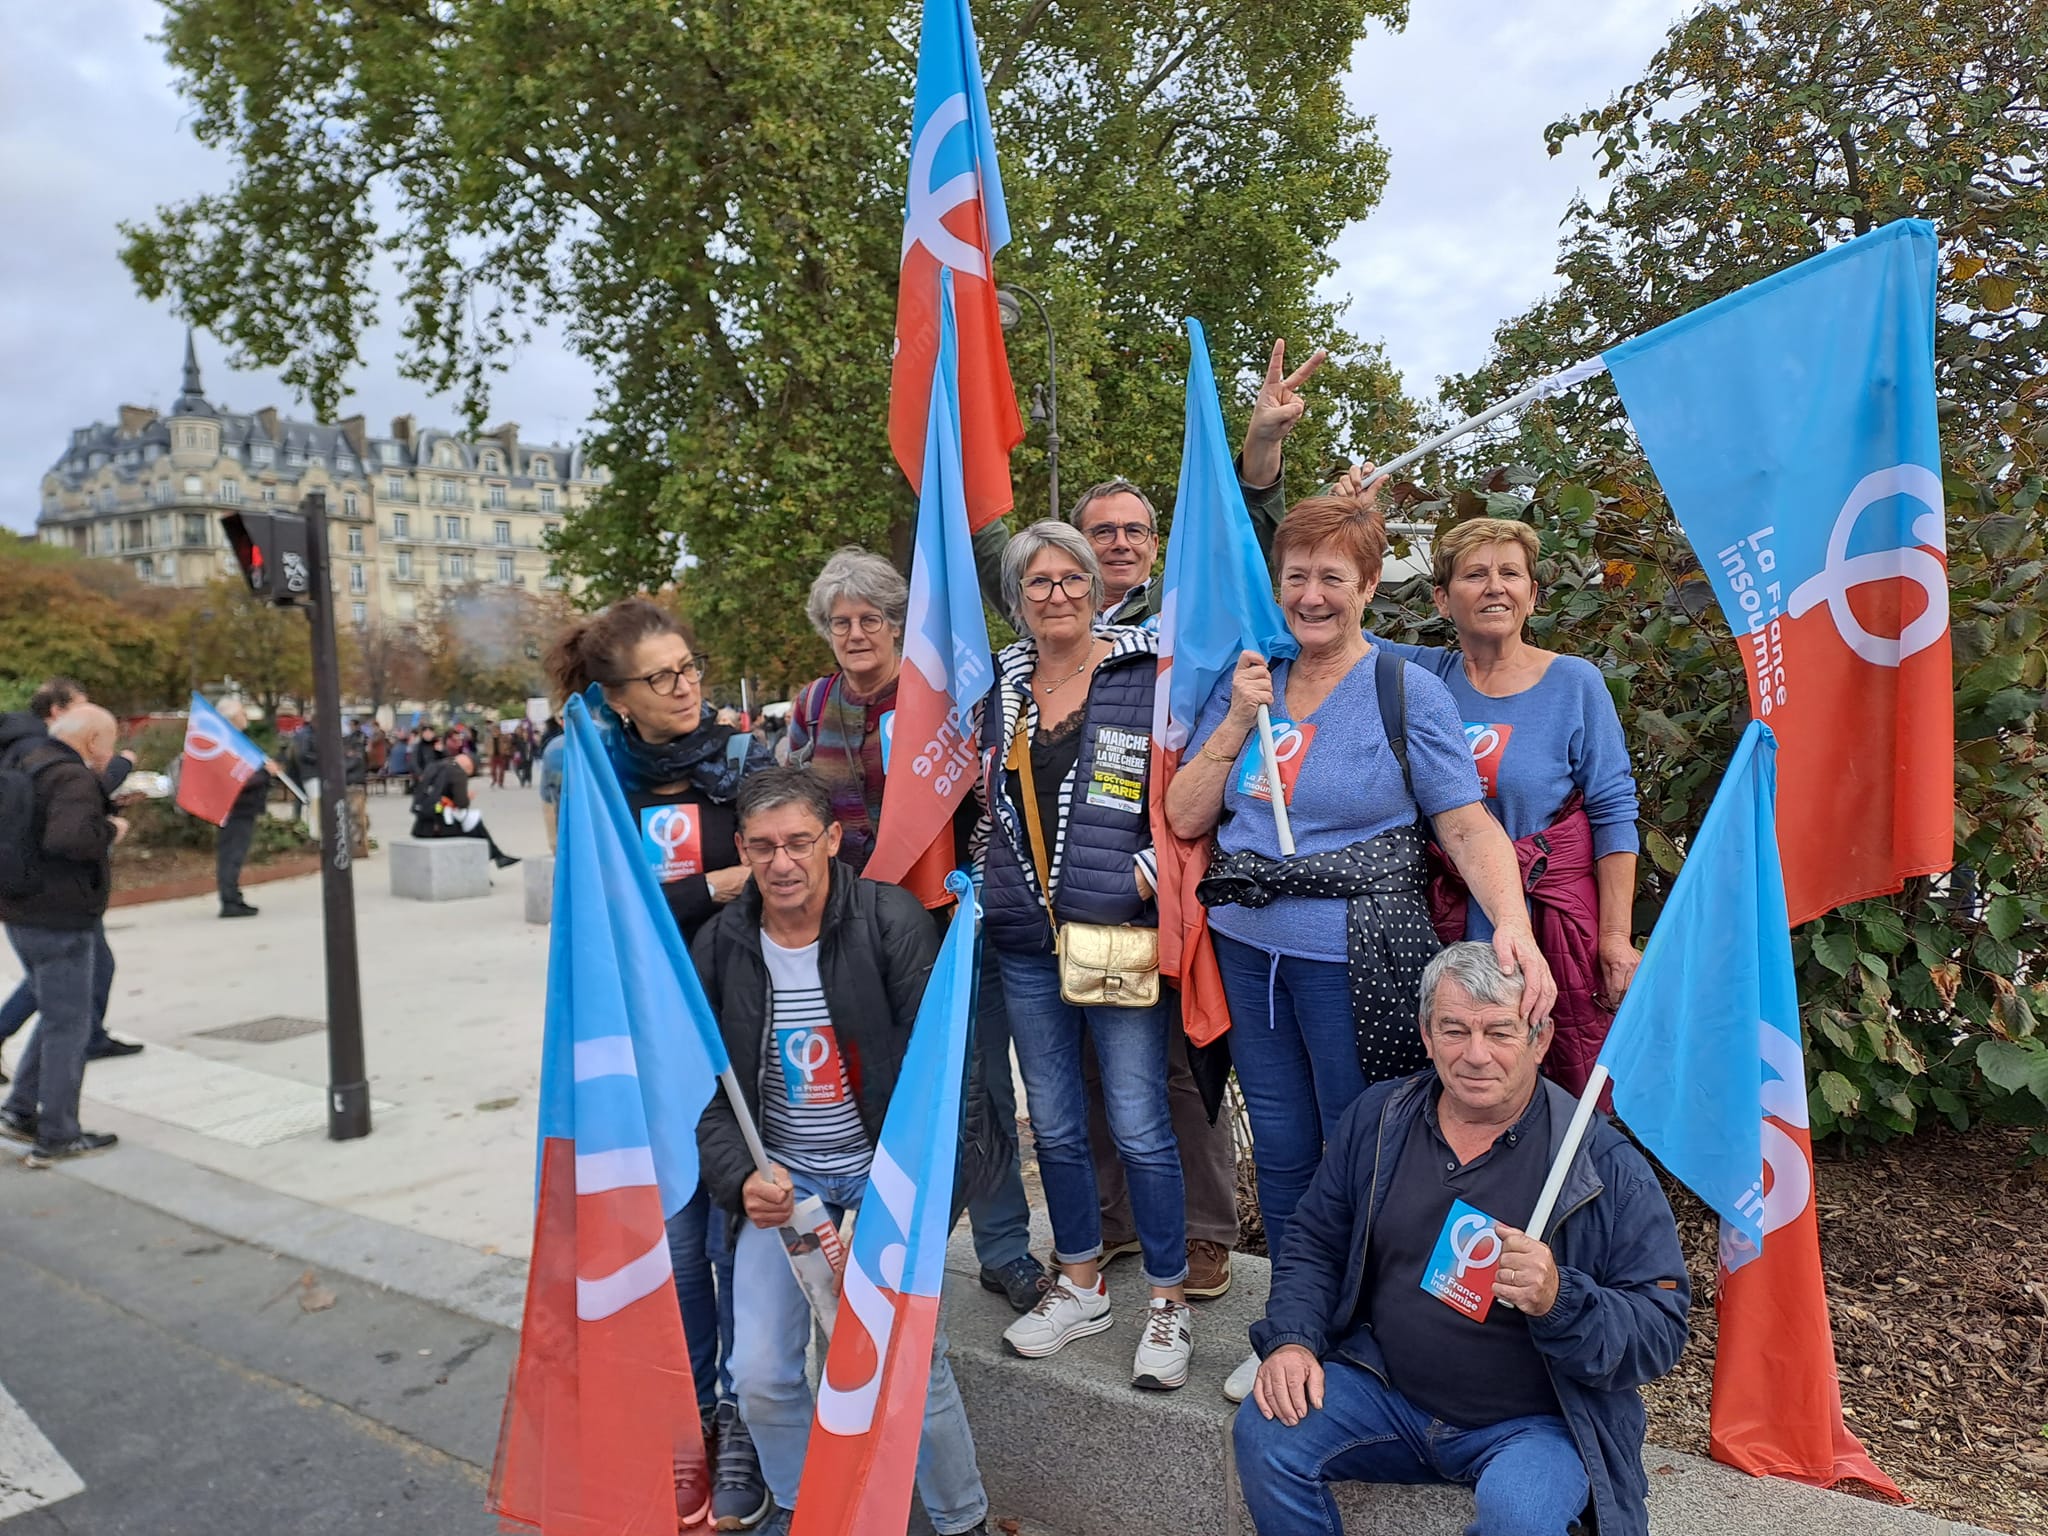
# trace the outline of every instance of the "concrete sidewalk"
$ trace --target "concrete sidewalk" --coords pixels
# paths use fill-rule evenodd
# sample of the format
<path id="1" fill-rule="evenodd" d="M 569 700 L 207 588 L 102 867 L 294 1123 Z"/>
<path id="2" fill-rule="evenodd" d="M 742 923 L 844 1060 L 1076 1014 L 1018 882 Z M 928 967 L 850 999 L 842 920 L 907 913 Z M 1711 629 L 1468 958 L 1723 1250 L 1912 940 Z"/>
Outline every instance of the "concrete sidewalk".
<path id="1" fill-rule="evenodd" d="M 522 869 L 497 872 L 488 898 L 432 905 L 391 897 L 387 858 L 377 853 L 354 869 L 368 1064 L 376 1111 L 373 1135 L 347 1144 L 324 1139 L 325 1034 L 263 1021 L 325 1019 L 318 877 L 261 886 L 258 919 L 222 922 L 210 898 L 117 909 L 107 925 L 118 964 L 109 1027 L 149 1044 L 140 1056 L 92 1064 L 86 1079 L 85 1123 L 122 1133 L 123 1147 L 64 1172 L 202 1227 L 507 1328 L 519 1326 L 530 1237 L 539 1056 L 548 930 L 524 922 Z M 963 1230 L 949 1258 L 949 1335 L 997 1510 L 1028 1519 L 1030 1532 L 1224 1533 L 1249 1531 L 1228 1456 L 1230 1411 L 1220 1380 L 1245 1350 L 1244 1330 L 1264 1304 L 1265 1264 L 1239 1256 L 1233 1294 L 1198 1309 L 1195 1379 L 1178 1394 L 1139 1393 L 1127 1385 L 1140 1293 L 1135 1274 L 1112 1271 L 1120 1325 L 1047 1361 L 1017 1361 L 999 1343 L 1009 1309 L 979 1290 Z M 1732 1532 L 1820 1536 L 1984 1536 L 1974 1528 L 1779 1481 L 1758 1482 L 1707 1461 L 1649 1448 L 1655 1536 Z M 1348 1490 L 1344 1499 L 1349 1534 L 1455 1532 L 1469 1516 L 1469 1498 L 1444 1490 Z M 477 800 L 500 845 L 520 856 L 546 851 L 536 795 L 477 782 Z M 403 838 L 410 817 L 395 795 L 370 798 L 373 836 Z M 17 976 L 10 951 L 0 962 L 0 982 Z M 1050 1248 L 1040 1210 L 1037 1250 Z"/>

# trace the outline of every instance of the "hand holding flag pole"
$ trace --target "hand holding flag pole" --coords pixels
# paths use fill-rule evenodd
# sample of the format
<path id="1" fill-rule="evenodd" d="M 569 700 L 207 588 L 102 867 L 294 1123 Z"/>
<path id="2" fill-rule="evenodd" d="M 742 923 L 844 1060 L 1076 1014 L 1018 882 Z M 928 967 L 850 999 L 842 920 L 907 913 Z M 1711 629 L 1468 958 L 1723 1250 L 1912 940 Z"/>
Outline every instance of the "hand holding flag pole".
<path id="1" fill-rule="evenodd" d="M 1257 728 L 1264 771 L 1268 785 L 1278 844 L 1282 856 L 1292 857 L 1296 850 L 1291 831 L 1290 818 L 1280 771 L 1275 734 L 1268 706 L 1261 704 L 1257 711 Z"/>

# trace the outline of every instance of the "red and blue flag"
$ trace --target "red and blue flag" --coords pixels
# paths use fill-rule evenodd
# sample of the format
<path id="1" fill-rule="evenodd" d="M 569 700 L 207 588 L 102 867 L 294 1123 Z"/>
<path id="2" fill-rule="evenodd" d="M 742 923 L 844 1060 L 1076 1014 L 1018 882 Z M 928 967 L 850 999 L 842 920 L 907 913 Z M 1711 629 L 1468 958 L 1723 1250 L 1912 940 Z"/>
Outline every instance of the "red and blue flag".
<path id="1" fill-rule="evenodd" d="M 701 986 L 642 851 L 642 841 L 583 701 L 568 702 L 539 1104 L 538 1203 L 519 1358 L 503 1421 L 489 1504 L 508 1521 L 553 1536 L 674 1536 L 679 1524 L 678 1485 L 709 1486 L 694 1474 L 705 1462 L 697 1402 L 663 1224 L 698 1188 L 696 1125 L 728 1060 Z"/>
<path id="2" fill-rule="evenodd" d="M 191 697 L 175 804 L 189 814 L 217 825 L 224 825 L 240 791 L 265 764 L 264 753 L 195 691 Z"/>
<path id="3" fill-rule="evenodd" d="M 880 1136 L 855 1227 L 839 1310 L 820 1385 L 791 1536 L 860 1536 L 906 1529 L 939 1316 L 961 1121 L 963 1083 L 973 1010 L 978 912 L 968 877 L 956 871 L 946 882 L 959 903 L 928 981 Z"/>
<path id="4" fill-rule="evenodd" d="M 1954 710 L 1942 485 L 1933 372 L 1937 241 L 1931 224 L 1897 221 L 1732 294 L 1603 354 L 1635 431 L 1739 641 L 1753 714 L 1776 732 L 1786 818 L 1779 827 L 1789 917 L 1798 924 L 1846 902 L 1898 890 L 1907 877 L 1944 871 L 1953 865 Z"/>
<path id="5" fill-rule="evenodd" d="M 930 375 L 921 488 L 904 641 L 879 831 L 865 874 L 872 879 L 903 884 L 929 906 L 942 903 L 945 872 L 953 867 L 952 818 L 973 788 L 977 768 L 972 711 L 994 682 L 995 670 L 973 556 L 963 473 L 952 274 L 941 274 L 938 363 Z"/>
<path id="6" fill-rule="evenodd" d="M 922 493 L 928 469 L 928 417 L 941 350 L 941 275 L 953 273 L 958 332 L 956 400 L 964 498 L 972 529 L 977 531 L 1013 506 L 1009 454 L 1025 436 L 1003 339 L 993 273 L 993 257 L 1009 242 L 1010 232 L 968 0 L 927 0 L 923 11 L 903 237 L 889 427 L 893 453 L 912 487 Z"/>

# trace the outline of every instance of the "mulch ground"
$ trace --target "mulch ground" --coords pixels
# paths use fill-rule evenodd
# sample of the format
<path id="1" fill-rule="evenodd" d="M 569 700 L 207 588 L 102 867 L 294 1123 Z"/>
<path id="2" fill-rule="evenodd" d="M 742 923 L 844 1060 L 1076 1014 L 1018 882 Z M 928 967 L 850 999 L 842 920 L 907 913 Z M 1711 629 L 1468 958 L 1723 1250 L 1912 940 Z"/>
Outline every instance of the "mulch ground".
<path id="1" fill-rule="evenodd" d="M 2048 1182 L 2048 1165 L 2020 1166 L 2029 1133 L 1980 1128 L 1965 1136 L 1936 1131 L 1856 1157 L 1822 1154 L 1816 1169 L 1822 1250 L 1846 1419 L 1874 1460 L 1925 1512 L 2025 1536 L 2048 1532 Z M 1715 1340 L 1716 1222 L 1705 1206 L 1668 1178 L 1665 1182 L 1686 1246 L 1694 1291 L 1690 1343 L 1675 1372 L 1645 1390 L 1652 1442 L 1705 1457 Z M 1248 1158 L 1242 1158 L 1238 1183 L 1243 1252 L 1265 1252 Z"/>
<path id="2" fill-rule="evenodd" d="M 212 894 L 216 891 L 215 859 L 212 851 L 180 848 L 139 850 L 127 858 L 116 852 L 110 906 L 118 908 L 157 901 Z M 262 863 L 252 861 L 242 872 L 241 882 L 245 887 L 316 872 L 321 868 L 318 851 L 286 854 Z"/>

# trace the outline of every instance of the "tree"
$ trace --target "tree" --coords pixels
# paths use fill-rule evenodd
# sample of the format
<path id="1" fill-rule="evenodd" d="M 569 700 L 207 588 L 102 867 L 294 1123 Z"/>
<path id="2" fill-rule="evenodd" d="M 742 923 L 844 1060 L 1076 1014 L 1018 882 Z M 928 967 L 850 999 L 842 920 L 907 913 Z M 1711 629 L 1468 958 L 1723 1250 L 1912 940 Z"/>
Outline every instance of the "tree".
<path id="1" fill-rule="evenodd" d="M 443 591 L 434 600 L 421 625 L 418 638 L 426 660 L 427 691 L 456 708 L 484 707 L 512 715 L 522 713 L 525 699 L 548 693 L 540 659 L 570 615 L 565 599 L 540 597 L 511 586 L 474 585 Z"/>
<path id="2" fill-rule="evenodd" d="M 431 696 L 431 662 L 413 626 L 394 624 L 380 618 L 343 631 L 339 637 L 342 675 L 345 691 L 368 701 L 373 715 L 385 706 L 407 698 L 422 699 Z"/>
<path id="3" fill-rule="evenodd" d="M 203 606 L 191 623 L 193 660 L 200 678 L 231 683 L 273 718 L 287 696 L 302 706 L 313 694 L 311 647 L 306 613 L 298 609 L 276 607 L 250 592 L 239 576 L 219 578 L 204 589 Z"/>
<path id="4" fill-rule="evenodd" d="M 1814 1132 L 1884 1138 L 1934 1121 L 2048 1122 L 2048 922 L 2048 761 L 2037 735 L 2048 677 L 2048 509 L 2041 463 L 2048 370 L 2040 253 L 2048 247 L 2048 112 L 2039 60 L 2048 56 L 2048 11 L 1978 0 L 1743 0 L 1707 6 L 1674 28 L 1643 79 L 1606 107 L 1553 126 L 1552 148 L 1581 133 L 1596 135 L 1614 189 L 1605 208 L 1574 203 L 1559 265 L 1564 288 L 1500 329 L 1488 367 L 1447 387 L 1444 406 L 1463 412 L 1864 230 L 1905 215 L 1935 219 L 1943 244 L 1936 373 L 1947 487 L 1957 717 L 1957 873 L 1948 881 L 1915 880 L 1897 897 L 1854 904 L 1800 929 L 1793 944 L 1805 1003 Z M 1452 520 L 1482 511 L 1531 518 L 1544 532 L 1546 610 L 1533 627 L 1604 664 L 1631 740 L 1648 830 L 1638 932 L 1651 924 L 1748 713 L 1743 673 L 1707 582 L 1630 437 L 1612 386 L 1602 379 L 1528 411 L 1517 424 L 1432 469 L 1442 493 L 1411 489 L 1410 514 Z M 1421 593 L 1391 595 L 1410 614 Z"/>
<path id="5" fill-rule="evenodd" d="M 35 688 L 52 676 L 66 676 L 82 684 L 93 698 L 122 714 L 158 708 L 174 697 L 183 680 L 172 635 L 163 623 L 137 613 L 128 601 L 141 590 L 131 573 L 108 562 L 93 562 L 8 534 L 0 535 L 0 705 L 22 709 Z"/>
<path id="6" fill-rule="evenodd" d="M 459 387 L 480 424 L 490 381 L 537 317 L 558 321 L 604 380 L 592 453 L 612 478 L 555 541 L 557 561 L 603 597 L 671 581 L 685 543 L 702 561 L 691 577 L 692 611 L 708 646 L 742 667 L 783 655 L 802 637 L 802 591 L 832 546 L 850 541 L 904 553 L 915 507 L 886 447 L 885 416 L 919 7 L 899 0 L 391 0 L 375 6 L 251 8 L 237 0 L 179 0 L 164 35 L 201 137 L 235 159 L 234 185 L 128 228 L 125 258 L 140 285 L 232 342 L 238 363 L 278 366 L 324 416 L 334 410 L 373 308 L 372 253 L 394 249 L 406 276 L 407 372 L 437 388 Z M 1369 123 L 1345 104 L 1339 79 L 1370 16 L 1399 25 L 1406 0 L 986 0 L 975 8 L 1015 236 L 998 273 L 1046 293 L 1056 318 L 1065 484 L 1128 473 L 1170 501 L 1181 429 L 1182 314 L 1200 314 L 1225 365 L 1261 359 L 1273 335 L 1324 340 L 1338 359 L 1319 381 L 1328 408 L 1295 450 L 1324 463 L 1340 445 L 1400 437 L 1410 412 L 1380 354 L 1346 334 L 1316 292 L 1334 235 L 1377 203 L 1386 165 Z M 1020 516 L 1047 504 L 1042 453 L 1035 437 L 1016 457 Z M 1012 368 L 1024 392 L 1043 379 L 1043 353 L 1028 329 L 1014 337 Z"/>

